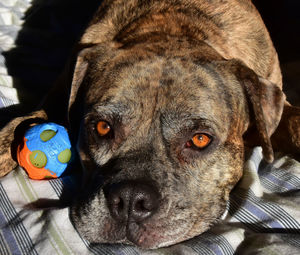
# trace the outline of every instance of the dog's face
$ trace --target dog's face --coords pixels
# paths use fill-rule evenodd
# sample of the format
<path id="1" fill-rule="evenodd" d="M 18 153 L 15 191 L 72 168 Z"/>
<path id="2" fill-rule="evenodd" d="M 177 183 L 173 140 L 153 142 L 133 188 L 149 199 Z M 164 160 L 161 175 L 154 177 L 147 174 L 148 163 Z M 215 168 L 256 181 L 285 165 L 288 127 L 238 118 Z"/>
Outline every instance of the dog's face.
<path id="1" fill-rule="evenodd" d="M 78 231 L 90 242 L 103 243 L 132 243 L 143 248 L 155 248 L 170 245 L 188 239 L 205 231 L 223 214 L 231 190 L 241 177 L 243 165 L 243 135 L 249 124 L 248 106 L 244 90 L 236 76 L 222 62 L 217 56 L 211 55 L 213 61 L 207 62 L 201 53 L 192 51 L 187 47 L 184 55 L 180 47 L 166 50 L 163 55 L 140 46 L 112 51 L 97 48 L 98 56 L 88 57 L 77 68 L 77 78 L 82 90 L 79 105 L 84 109 L 81 118 L 77 109 L 74 114 L 81 122 L 78 143 L 78 149 L 82 163 L 91 180 L 86 187 L 88 193 L 71 208 L 71 216 Z M 83 107 L 81 102 L 87 102 Z"/>

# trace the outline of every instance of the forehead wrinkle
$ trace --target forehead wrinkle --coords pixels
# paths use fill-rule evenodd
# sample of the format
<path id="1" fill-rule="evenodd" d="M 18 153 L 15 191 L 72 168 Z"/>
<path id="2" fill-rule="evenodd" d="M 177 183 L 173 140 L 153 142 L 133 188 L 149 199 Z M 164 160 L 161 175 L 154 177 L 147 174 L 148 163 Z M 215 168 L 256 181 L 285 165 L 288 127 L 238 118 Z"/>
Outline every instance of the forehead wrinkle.
<path id="1" fill-rule="evenodd" d="M 139 132 L 148 133 L 152 122 L 157 118 L 157 114 L 163 112 L 166 108 L 180 113 L 186 110 L 189 114 L 188 118 L 178 119 L 179 124 L 171 123 L 171 119 L 177 119 L 171 117 L 169 125 L 173 127 L 186 125 L 190 119 L 211 120 L 211 125 L 214 129 L 221 130 L 225 128 L 214 122 L 214 118 L 224 114 L 223 110 L 218 111 L 212 106 L 216 103 L 220 104 L 218 95 L 212 92 L 216 90 L 218 81 L 214 77 L 211 71 L 207 68 L 190 63 L 183 64 L 180 60 L 174 59 L 163 59 L 158 57 L 153 59 L 143 60 L 130 66 L 124 67 L 116 81 L 120 86 L 115 86 L 116 89 L 109 90 L 109 94 L 115 102 L 127 102 L 121 107 L 114 105 L 109 107 L 112 114 L 121 114 L 126 111 L 120 111 L 120 109 L 130 108 L 130 112 L 135 113 L 137 116 L 130 116 L 140 122 Z M 190 86 L 184 86 L 187 82 Z M 140 111 L 135 111 L 137 107 Z M 101 111 L 101 107 L 97 110 Z"/>
<path id="2" fill-rule="evenodd" d="M 118 116 L 124 115 L 129 110 L 128 106 L 121 103 L 115 103 L 113 104 L 101 104 L 94 107 L 95 112 L 96 112 L 101 115 Z"/>
<path id="3" fill-rule="evenodd" d="M 190 132 L 194 131 L 195 132 L 203 130 L 204 131 L 209 131 L 218 134 L 222 133 L 222 129 L 219 124 L 212 119 L 207 119 L 202 116 L 204 115 L 199 115 L 187 113 L 180 113 L 175 116 L 171 113 L 166 113 L 161 115 L 161 129 L 165 138 L 171 138 L 180 134 L 184 134 L 186 132 Z"/>
<path id="4" fill-rule="evenodd" d="M 228 115 L 226 108 L 222 107 L 227 104 L 223 99 L 223 95 L 220 97 L 216 92 L 220 86 L 224 86 L 220 79 L 216 78 L 210 70 L 202 66 L 198 66 L 195 70 L 195 65 L 192 63 L 194 72 L 192 74 L 188 73 L 180 80 L 189 82 L 189 86 L 184 86 L 185 83 L 181 84 L 177 79 L 173 79 L 173 83 L 165 83 L 161 90 L 160 97 L 164 97 L 165 102 L 163 106 L 161 120 L 161 125 L 165 126 L 165 130 L 174 135 L 183 130 L 193 129 L 196 125 L 194 124 L 198 122 L 199 128 L 207 126 L 220 135 L 222 140 L 225 139 L 226 135 L 228 132 L 228 126 L 223 124 L 222 118 Z M 165 79 L 167 79 L 170 72 L 165 72 L 166 76 Z M 183 68 L 188 68 L 188 65 Z"/>

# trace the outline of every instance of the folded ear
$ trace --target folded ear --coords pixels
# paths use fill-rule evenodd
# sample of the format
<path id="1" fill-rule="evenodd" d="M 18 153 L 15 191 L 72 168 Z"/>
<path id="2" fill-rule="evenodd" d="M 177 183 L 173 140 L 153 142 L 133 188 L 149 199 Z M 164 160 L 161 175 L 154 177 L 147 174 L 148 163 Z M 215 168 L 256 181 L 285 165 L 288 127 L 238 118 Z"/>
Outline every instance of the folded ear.
<path id="1" fill-rule="evenodd" d="M 279 124 L 283 110 L 285 100 L 285 96 L 281 89 L 275 84 L 259 76 L 252 70 L 240 62 L 235 62 L 234 65 L 236 75 L 242 84 L 248 98 L 250 107 L 250 115 L 253 115 L 250 121 L 250 126 L 244 137 L 245 137 L 245 144 L 250 144 L 254 145 L 257 143 L 262 146 L 264 159 L 268 162 L 272 162 L 274 158 L 274 155 L 270 138 Z M 256 138 L 258 132 L 258 139 L 254 139 Z"/>
<path id="2" fill-rule="evenodd" d="M 93 50 L 93 48 L 87 48 L 82 50 L 81 50 L 77 56 L 74 69 L 73 74 L 71 85 L 71 86 L 68 109 L 70 115 L 70 111 L 74 104 L 78 93 L 79 88 L 83 81 L 87 71 L 89 63 L 88 59 L 90 54 Z"/>
<path id="3" fill-rule="evenodd" d="M 83 45 L 84 49 L 79 52 L 73 62 L 73 68 L 69 71 L 73 73 L 71 80 L 71 84 L 68 107 L 68 117 L 71 130 L 79 127 L 80 116 L 82 116 L 83 110 L 85 106 L 84 104 L 85 100 L 84 97 L 89 88 L 89 84 L 93 76 L 92 72 L 88 71 L 93 69 L 88 67 L 93 65 L 95 69 L 100 66 L 104 68 L 106 64 L 116 53 L 119 46 L 117 43 L 111 42 L 107 42 L 109 43 L 104 43 L 92 45 Z M 72 130 L 76 135 L 76 130 Z"/>
<path id="4" fill-rule="evenodd" d="M 93 47 L 89 48 L 86 48 L 80 51 L 77 56 L 74 67 L 73 72 L 69 97 L 68 108 L 68 120 L 70 129 L 72 130 L 73 138 L 76 138 L 78 130 L 80 123 L 80 116 L 82 115 L 83 107 L 83 94 L 85 89 L 83 85 L 84 80 L 87 74 L 89 63 L 89 54 L 93 51 Z"/>

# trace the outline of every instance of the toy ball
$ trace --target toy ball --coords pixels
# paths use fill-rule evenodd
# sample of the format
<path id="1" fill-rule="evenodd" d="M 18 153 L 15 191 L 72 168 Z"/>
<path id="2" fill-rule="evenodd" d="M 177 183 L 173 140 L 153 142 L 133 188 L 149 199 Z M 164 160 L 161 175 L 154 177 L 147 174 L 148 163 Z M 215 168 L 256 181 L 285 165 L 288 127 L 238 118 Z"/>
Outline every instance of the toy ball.
<path id="1" fill-rule="evenodd" d="M 60 177 L 66 168 L 71 159 L 71 145 L 67 131 L 64 127 L 53 123 L 46 123 L 44 124 L 36 125 L 29 129 L 25 134 L 23 144 L 19 145 L 17 152 L 17 158 L 19 163 L 26 171 L 31 179 L 40 180 Z"/>

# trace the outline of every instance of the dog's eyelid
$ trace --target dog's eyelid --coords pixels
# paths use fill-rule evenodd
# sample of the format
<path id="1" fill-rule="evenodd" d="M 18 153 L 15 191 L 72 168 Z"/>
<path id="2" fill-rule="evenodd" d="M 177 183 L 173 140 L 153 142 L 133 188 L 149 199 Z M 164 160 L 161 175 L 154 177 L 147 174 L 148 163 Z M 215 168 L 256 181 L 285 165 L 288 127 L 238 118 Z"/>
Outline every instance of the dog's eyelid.
<path id="1" fill-rule="evenodd" d="M 203 118 L 197 118 L 199 119 L 193 118 L 192 120 L 194 124 L 194 128 L 197 132 L 207 132 L 212 135 L 212 134 L 216 133 L 217 130 L 219 130 L 219 125 L 212 120 Z M 198 131 L 197 130 L 198 128 Z"/>
<path id="2" fill-rule="evenodd" d="M 216 129 L 214 127 L 206 125 L 197 125 L 190 129 L 189 133 L 189 137 L 191 138 L 199 134 L 202 134 L 207 136 L 212 139 L 213 139 L 217 138 L 218 134 L 217 136 L 218 133 Z"/>

